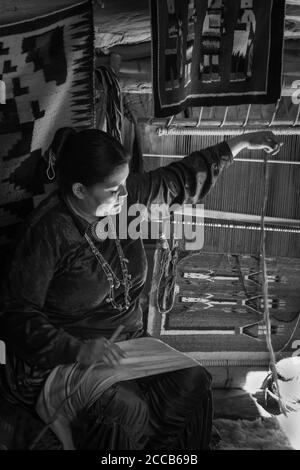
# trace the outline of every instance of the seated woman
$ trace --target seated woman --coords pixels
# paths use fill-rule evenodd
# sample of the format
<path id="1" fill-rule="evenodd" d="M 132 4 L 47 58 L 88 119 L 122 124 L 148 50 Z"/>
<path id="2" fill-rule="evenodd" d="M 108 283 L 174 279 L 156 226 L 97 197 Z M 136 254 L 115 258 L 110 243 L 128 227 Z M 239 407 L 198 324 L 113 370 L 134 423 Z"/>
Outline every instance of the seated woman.
<path id="1" fill-rule="evenodd" d="M 4 305 L 0 317 L 0 335 L 7 345 L 7 361 L 1 383 L 2 392 L 7 400 L 34 409 L 41 394 L 51 401 L 55 399 L 47 380 L 54 377 L 56 385 L 74 392 L 72 406 L 80 399 L 84 406 L 75 410 L 76 418 L 72 424 L 74 446 L 79 449 L 116 450 L 161 449 L 209 449 L 212 420 L 211 376 L 201 365 L 171 371 L 114 383 L 95 400 L 88 400 L 99 379 L 88 367 L 99 362 L 113 367 L 121 363 L 125 352 L 114 342 L 109 340 L 119 325 L 125 327 L 117 340 L 122 341 L 148 336 L 143 327 L 139 298 L 146 280 L 147 264 L 142 239 L 98 238 L 96 225 L 108 215 L 118 215 L 126 197 L 129 205 L 137 202 L 147 207 L 154 203 L 175 204 L 196 203 L 208 193 L 223 169 L 230 165 L 238 152 L 244 148 L 264 150 L 275 153 L 279 151 L 280 144 L 271 132 L 247 134 L 191 154 L 180 161 L 144 174 L 129 174 L 130 157 L 122 145 L 104 132 L 93 129 L 76 132 L 71 128 L 57 130 L 51 150 L 56 157 L 59 190 L 48 196 L 31 215 L 16 247 L 4 287 Z M 83 385 L 79 391 L 75 388 L 79 381 Z"/>

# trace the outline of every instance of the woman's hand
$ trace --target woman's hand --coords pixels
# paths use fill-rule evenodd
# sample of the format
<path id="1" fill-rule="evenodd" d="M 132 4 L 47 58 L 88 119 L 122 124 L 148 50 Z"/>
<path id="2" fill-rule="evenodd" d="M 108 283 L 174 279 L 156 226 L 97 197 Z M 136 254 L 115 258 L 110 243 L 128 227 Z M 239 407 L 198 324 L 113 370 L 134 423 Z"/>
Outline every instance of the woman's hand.
<path id="1" fill-rule="evenodd" d="M 101 338 L 90 340 L 85 341 L 80 348 L 76 360 L 80 363 L 87 366 L 98 362 L 103 362 L 108 365 L 113 366 L 118 365 L 122 358 L 126 357 L 126 353 L 116 344 L 111 342 L 102 336 Z"/>
<path id="2" fill-rule="evenodd" d="M 283 144 L 272 131 L 261 131 L 259 132 L 247 133 L 240 136 L 235 137 L 227 141 L 232 153 L 233 157 L 234 157 L 242 150 L 246 148 L 252 150 L 263 150 L 268 153 L 275 155 L 279 152 L 281 147 Z"/>

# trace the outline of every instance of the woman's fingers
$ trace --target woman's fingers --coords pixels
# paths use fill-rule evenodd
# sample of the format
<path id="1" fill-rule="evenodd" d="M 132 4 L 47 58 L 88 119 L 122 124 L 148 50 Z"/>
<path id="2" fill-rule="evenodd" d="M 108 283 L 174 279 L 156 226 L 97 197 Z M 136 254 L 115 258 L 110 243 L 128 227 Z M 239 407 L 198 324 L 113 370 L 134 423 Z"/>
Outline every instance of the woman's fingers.
<path id="1" fill-rule="evenodd" d="M 269 131 L 264 131 L 258 132 L 248 134 L 249 143 L 248 148 L 253 149 L 262 149 L 266 152 L 275 155 L 279 152 L 281 147 L 283 143 L 273 132 Z"/>
<path id="2" fill-rule="evenodd" d="M 109 363 L 113 365 L 118 365 L 120 362 L 122 358 L 127 357 L 126 353 L 118 346 L 116 344 L 112 343 L 109 342 L 105 349 L 104 356 L 103 356 L 108 362 Z"/>
<path id="3" fill-rule="evenodd" d="M 76 360 L 81 363 L 87 365 L 95 363 L 102 361 L 109 365 L 117 365 L 120 363 L 121 359 L 127 357 L 127 354 L 116 344 L 112 343 L 107 339 L 103 337 L 93 340 L 86 340 L 82 345 L 78 353 Z"/>
<path id="4" fill-rule="evenodd" d="M 126 353 L 115 343 L 111 343 L 109 340 L 108 346 L 110 350 L 111 350 L 116 358 L 123 357 L 127 357 Z"/>
<path id="5" fill-rule="evenodd" d="M 113 343 L 113 345 L 116 350 L 121 356 L 125 358 L 126 356 L 127 358 L 127 356 L 126 352 L 121 349 L 117 344 Z"/>
<path id="6" fill-rule="evenodd" d="M 116 359 L 110 350 L 108 350 L 104 353 L 103 357 L 103 361 L 109 365 L 118 365 L 120 361 L 121 360 Z"/>
<path id="7" fill-rule="evenodd" d="M 283 144 L 284 143 L 273 143 L 264 148 L 265 152 L 271 154 L 271 155 L 275 155 L 279 153 L 280 149 Z"/>
<path id="8" fill-rule="evenodd" d="M 279 151 L 280 148 L 283 144 L 275 134 L 271 132 L 268 132 L 266 136 L 266 142 L 270 151 Z"/>
<path id="9" fill-rule="evenodd" d="M 261 132 L 255 133 L 255 136 L 253 136 L 253 139 L 250 139 L 250 149 L 262 149 L 267 153 L 273 155 L 275 155 L 279 153 L 280 149 L 283 144 L 283 142 L 279 140 L 280 139 L 271 132 L 267 131 L 268 132 Z"/>
<path id="10" fill-rule="evenodd" d="M 115 365 L 119 364 L 119 360 L 113 355 L 112 351 L 108 349 L 109 350 L 106 350 L 103 356 L 103 361 L 110 365 Z"/>

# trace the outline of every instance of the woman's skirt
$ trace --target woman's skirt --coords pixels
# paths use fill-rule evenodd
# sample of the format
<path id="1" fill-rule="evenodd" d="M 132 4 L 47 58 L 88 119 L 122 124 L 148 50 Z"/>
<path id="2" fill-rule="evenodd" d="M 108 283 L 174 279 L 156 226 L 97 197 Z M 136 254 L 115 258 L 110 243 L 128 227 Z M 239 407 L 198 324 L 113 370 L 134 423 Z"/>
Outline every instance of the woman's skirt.
<path id="1" fill-rule="evenodd" d="M 156 339 L 147 337 L 117 343 L 128 355 L 118 367 L 110 367 L 102 363 L 87 367 L 77 364 L 58 366 L 50 374 L 38 399 L 36 410 L 45 423 L 49 424 L 61 441 L 65 449 L 125 450 L 152 449 L 205 449 L 209 447 L 212 419 L 211 378 L 209 374 L 197 361 Z"/>

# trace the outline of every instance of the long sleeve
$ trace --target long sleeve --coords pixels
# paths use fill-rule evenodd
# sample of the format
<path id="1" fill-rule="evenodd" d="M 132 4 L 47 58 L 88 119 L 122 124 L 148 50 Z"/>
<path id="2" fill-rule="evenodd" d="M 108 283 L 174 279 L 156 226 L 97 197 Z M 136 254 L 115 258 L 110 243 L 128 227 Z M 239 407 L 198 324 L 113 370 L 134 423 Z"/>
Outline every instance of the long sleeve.
<path id="1" fill-rule="evenodd" d="M 230 148 L 225 141 L 219 144 L 200 151 L 193 152 L 188 156 L 179 161 L 143 174 L 130 174 L 127 180 L 127 187 L 130 203 L 138 203 L 149 207 L 150 204 L 160 204 L 164 203 L 170 206 L 174 204 L 196 204 L 204 197 L 214 185 L 222 170 L 231 164 L 233 160 Z"/>
<path id="2" fill-rule="evenodd" d="M 60 364 L 74 362 L 81 343 L 62 329 L 54 327 L 43 310 L 46 294 L 57 265 L 59 256 L 55 242 L 55 232 L 46 224 L 41 223 L 33 227 L 29 226 L 26 231 L 22 240 L 18 245 L 13 258 L 4 288 L 3 297 L 4 308 L 0 316 L 0 336 L 6 343 L 9 349 L 13 350 L 17 356 L 32 366 L 48 369 Z"/>

